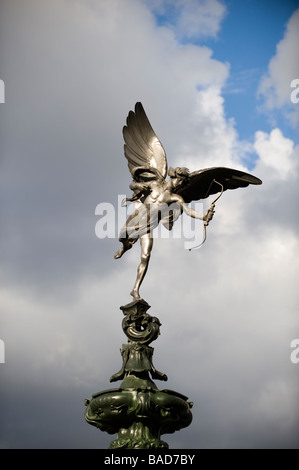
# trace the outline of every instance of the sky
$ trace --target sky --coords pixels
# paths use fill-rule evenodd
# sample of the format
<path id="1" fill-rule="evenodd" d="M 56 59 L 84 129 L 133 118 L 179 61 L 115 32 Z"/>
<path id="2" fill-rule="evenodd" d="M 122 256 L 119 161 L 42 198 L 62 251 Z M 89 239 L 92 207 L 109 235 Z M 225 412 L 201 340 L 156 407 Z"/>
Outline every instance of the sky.
<path id="1" fill-rule="evenodd" d="M 191 426 L 162 438 L 173 449 L 299 448 L 299 352 L 295 348 L 299 334 L 298 303 L 299 245 L 298 235 L 299 107 L 299 5 L 296 1 L 212 0 L 4 0 L 0 2 L 0 78 L 5 85 L 5 102 L 0 103 L 1 283 L 0 339 L 5 348 L 5 361 L 0 362 L 0 449 L 106 449 L 114 438 L 84 422 L 84 399 L 111 387 L 109 377 L 121 368 L 120 347 L 127 341 L 121 328 L 121 306 L 131 301 L 130 295 L 140 254 L 138 244 L 118 261 L 113 256 L 120 245 L 116 237 L 98 238 L 95 228 L 100 216 L 95 213 L 98 204 L 109 203 L 117 209 L 119 195 L 130 196 L 131 178 L 123 152 L 122 128 L 129 112 L 140 100 L 166 152 L 169 166 L 185 166 L 192 171 L 213 166 L 224 166 L 248 171 L 264 181 L 262 185 L 225 192 L 217 203 L 214 217 L 209 225 L 206 243 L 199 250 L 187 251 L 183 237 L 157 238 L 140 295 L 152 306 L 148 312 L 162 322 L 160 337 L 153 343 L 155 367 L 168 375 L 168 382 L 155 384 L 182 393 L 193 402 Z M 202 223 L 197 220 L 196 233 L 202 234 Z M 210 199 L 202 207 L 208 209 Z"/>

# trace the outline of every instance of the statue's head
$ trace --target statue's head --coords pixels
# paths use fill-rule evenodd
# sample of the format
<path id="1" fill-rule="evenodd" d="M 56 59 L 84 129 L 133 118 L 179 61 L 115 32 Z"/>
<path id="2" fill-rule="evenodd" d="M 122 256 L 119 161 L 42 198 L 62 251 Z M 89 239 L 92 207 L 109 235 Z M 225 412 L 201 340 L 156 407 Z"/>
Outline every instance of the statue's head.
<path id="1" fill-rule="evenodd" d="M 174 186 L 179 186 L 179 185 L 187 183 L 189 178 L 190 173 L 188 168 L 182 167 L 176 167 L 174 170 L 171 166 L 168 171 L 168 175 L 174 180 L 173 182 Z"/>

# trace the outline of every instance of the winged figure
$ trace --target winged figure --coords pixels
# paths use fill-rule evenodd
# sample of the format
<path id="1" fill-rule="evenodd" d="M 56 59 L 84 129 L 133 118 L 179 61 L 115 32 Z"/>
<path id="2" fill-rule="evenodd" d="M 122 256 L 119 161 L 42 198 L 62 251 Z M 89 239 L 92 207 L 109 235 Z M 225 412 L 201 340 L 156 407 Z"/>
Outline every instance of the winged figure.
<path id="1" fill-rule="evenodd" d="M 130 185 L 133 196 L 124 200 L 134 202 L 135 209 L 126 222 L 119 235 L 119 241 L 123 244 L 114 256 L 117 260 L 139 240 L 141 247 L 141 259 L 137 271 L 136 281 L 131 294 L 135 300 L 140 299 L 140 287 L 147 271 L 153 245 L 153 230 L 161 223 L 170 231 L 174 223 L 183 212 L 193 218 L 203 220 L 205 228 L 214 215 L 215 202 L 224 191 L 247 187 L 249 184 L 258 185 L 262 183 L 260 179 L 252 175 L 238 170 L 222 167 L 216 167 L 190 172 L 187 168 L 179 167 L 174 169 L 168 166 L 165 150 L 155 133 L 148 119 L 141 103 L 137 102 L 135 106 L 135 111 L 130 111 L 123 129 L 124 145 L 124 152 L 133 181 Z M 192 201 L 200 200 L 220 192 L 219 196 L 215 199 L 206 213 L 202 215 L 187 205 Z"/>

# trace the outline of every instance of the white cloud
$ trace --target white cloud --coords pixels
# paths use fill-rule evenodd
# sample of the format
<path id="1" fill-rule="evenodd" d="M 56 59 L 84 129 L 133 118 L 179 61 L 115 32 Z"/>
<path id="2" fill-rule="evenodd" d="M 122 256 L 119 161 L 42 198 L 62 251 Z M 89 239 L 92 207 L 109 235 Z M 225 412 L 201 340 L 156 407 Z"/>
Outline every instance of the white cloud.
<path id="1" fill-rule="evenodd" d="M 293 90 L 291 86 L 292 81 L 299 78 L 299 51 L 298 47 L 299 41 L 299 9 L 297 9 L 291 17 L 287 25 L 285 34 L 282 40 L 277 44 L 276 53 L 270 61 L 267 74 L 263 76 L 260 82 L 258 93 L 264 97 L 266 110 L 274 110 L 286 107 L 288 114 L 294 125 L 298 125 L 299 121 L 299 107 L 291 102 L 291 94 Z"/>
<path id="2" fill-rule="evenodd" d="M 233 118 L 228 119 L 225 112 L 225 101 L 222 95 L 222 85 L 213 83 L 198 90 L 194 98 L 194 113 L 191 109 L 188 115 L 185 119 L 189 126 L 185 125 L 184 132 L 174 151 L 175 165 L 180 166 L 185 166 L 194 171 L 202 168 L 214 166 L 224 166 L 237 168 L 246 172 L 247 170 L 243 162 L 248 154 L 252 154 L 254 150 L 252 143 L 245 141 L 240 141 L 235 126 L 235 122 Z"/>
<path id="3" fill-rule="evenodd" d="M 298 165 L 298 156 L 294 151 L 294 144 L 292 140 L 284 137 L 280 129 L 275 127 L 269 134 L 265 132 L 259 131 L 256 132 L 255 137 L 254 147 L 261 160 L 259 164 L 263 163 L 269 170 L 274 169 L 277 173 L 276 178 L 287 179 L 294 171 Z"/>
<path id="4" fill-rule="evenodd" d="M 204 37 L 216 37 L 222 21 L 226 14 L 226 5 L 218 0 L 149 0 L 147 3 L 151 9 L 161 15 L 167 13 L 167 18 L 169 22 L 166 26 L 173 28 L 178 39 L 185 39 L 192 40 Z"/>
<path id="5" fill-rule="evenodd" d="M 177 27 L 178 29 L 179 36 L 190 38 L 205 36 L 210 36 L 215 37 L 219 31 L 221 22 L 225 16 L 226 10 L 225 5 L 217 0 L 179 0 L 178 3 L 182 8 Z"/>

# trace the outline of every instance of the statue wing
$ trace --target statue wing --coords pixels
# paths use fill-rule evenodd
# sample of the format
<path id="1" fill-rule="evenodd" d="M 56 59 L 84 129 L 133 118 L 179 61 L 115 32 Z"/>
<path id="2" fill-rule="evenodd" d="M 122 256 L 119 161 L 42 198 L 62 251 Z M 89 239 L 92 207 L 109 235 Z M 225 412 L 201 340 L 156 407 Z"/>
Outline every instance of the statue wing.
<path id="1" fill-rule="evenodd" d="M 263 183 L 260 179 L 250 174 L 238 170 L 222 167 L 215 167 L 192 172 L 189 177 L 188 182 L 179 187 L 174 191 L 178 194 L 181 195 L 186 203 L 196 200 L 204 199 L 213 194 L 220 192 L 219 185 L 213 181 L 215 180 L 223 185 L 223 190 L 232 190 L 238 188 L 242 188 L 246 187 L 250 184 L 258 185 Z"/>
<path id="2" fill-rule="evenodd" d="M 135 106 L 135 112 L 131 111 L 129 113 L 126 122 L 126 126 L 123 127 L 124 147 L 124 154 L 128 161 L 128 166 L 134 180 L 136 168 L 138 168 L 143 171 L 147 169 L 152 170 L 151 174 L 157 174 L 165 179 L 167 172 L 167 163 L 166 154 L 162 145 L 151 126 L 141 103 L 137 102 Z"/>

